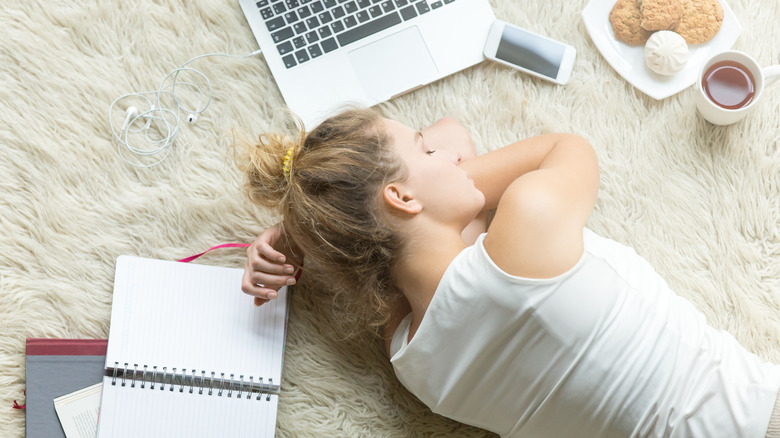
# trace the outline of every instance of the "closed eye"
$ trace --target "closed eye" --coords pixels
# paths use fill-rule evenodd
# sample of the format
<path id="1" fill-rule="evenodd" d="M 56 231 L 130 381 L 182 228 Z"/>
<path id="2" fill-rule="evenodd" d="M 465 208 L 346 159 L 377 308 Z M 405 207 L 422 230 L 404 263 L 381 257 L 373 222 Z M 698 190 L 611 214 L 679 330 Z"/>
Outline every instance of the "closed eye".
<path id="1" fill-rule="evenodd" d="M 434 149 L 427 149 L 425 145 L 423 135 L 421 131 L 418 131 L 416 134 L 419 144 L 426 154 L 431 155 L 437 151 Z"/>

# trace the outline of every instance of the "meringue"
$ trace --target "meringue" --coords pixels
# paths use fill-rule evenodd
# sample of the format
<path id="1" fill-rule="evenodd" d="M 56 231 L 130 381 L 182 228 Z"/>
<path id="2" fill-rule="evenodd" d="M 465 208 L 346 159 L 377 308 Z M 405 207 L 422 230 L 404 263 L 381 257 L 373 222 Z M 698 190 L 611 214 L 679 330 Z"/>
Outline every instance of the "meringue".
<path id="1" fill-rule="evenodd" d="M 682 70 L 688 62 L 689 56 L 688 46 L 684 38 L 675 32 L 664 30 L 653 33 L 645 44 L 644 53 L 645 60 L 648 67 L 655 72 L 662 75 L 673 75 Z"/>

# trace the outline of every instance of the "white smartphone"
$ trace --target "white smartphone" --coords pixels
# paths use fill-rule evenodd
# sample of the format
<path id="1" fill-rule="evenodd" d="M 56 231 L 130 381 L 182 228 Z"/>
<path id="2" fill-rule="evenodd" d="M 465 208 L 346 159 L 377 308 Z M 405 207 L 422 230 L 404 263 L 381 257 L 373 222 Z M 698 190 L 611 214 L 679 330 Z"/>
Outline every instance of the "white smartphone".
<path id="1" fill-rule="evenodd" d="M 495 20 L 489 31 L 484 50 L 484 54 L 487 58 L 549 81 L 562 85 L 567 83 L 570 78 L 576 53 L 575 49 L 571 46 L 510 24 L 500 20 Z"/>

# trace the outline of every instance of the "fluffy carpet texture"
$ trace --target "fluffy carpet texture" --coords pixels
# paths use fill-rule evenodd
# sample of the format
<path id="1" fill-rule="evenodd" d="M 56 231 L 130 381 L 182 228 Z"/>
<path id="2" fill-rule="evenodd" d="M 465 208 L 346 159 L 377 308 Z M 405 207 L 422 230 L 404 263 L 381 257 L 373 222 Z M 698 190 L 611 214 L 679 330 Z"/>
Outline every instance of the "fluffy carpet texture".
<path id="1" fill-rule="evenodd" d="M 184 124 L 168 158 L 156 168 L 136 169 L 119 159 L 107 116 L 111 101 L 127 92 L 156 90 L 166 74 L 195 55 L 217 52 L 247 54 L 258 49 L 236 0 L 157 0 L 80 2 L 74 0 L 16 1 L 0 7 L 0 388 L 0 436 L 21 437 L 24 433 L 24 411 L 10 409 L 14 400 L 23 401 L 25 384 L 25 337 L 105 338 L 108 334 L 115 260 L 121 253 L 174 260 L 224 242 L 249 242 L 276 218 L 248 203 L 241 187 L 243 180 L 230 158 L 232 131 L 252 136 L 272 127 L 274 116 L 284 104 L 263 58 L 208 58 L 191 64 L 210 78 L 214 97 L 196 125 Z M 413 126 L 423 126 L 450 115 L 468 127 L 481 154 L 522 137 L 554 131 L 573 132 L 589 138 L 598 153 L 602 170 L 600 197 L 588 226 L 596 232 L 632 246 L 655 266 L 679 294 L 691 300 L 714 327 L 730 332 L 749 349 L 770 361 L 780 360 L 780 85 L 767 87 L 759 109 L 742 122 L 728 127 L 711 126 L 695 113 L 692 88 L 659 102 L 647 97 L 614 72 L 594 46 L 580 17 L 587 0 L 490 0 L 497 17 L 568 43 L 578 50 L 571 83 L 559 86 L 486 62 L 380 106 L 386 115 Z M 277 436 L 491 436 L 431 413 L 395 380 L 378 344 L 362 342 L 339 343 L 327 337 L 331 324 L 314 278 L 328 273 L 307 272 L 293 298 Z M 780 2 L 728 0 L 744 29 L 734 48 L 751 53 L 763 66 L 780 62 Z M 242 267 L 242 250 L 224 250 L 204 257 L 202 263 Z M 121 127 L 124 105 L 112 116 Z"/>

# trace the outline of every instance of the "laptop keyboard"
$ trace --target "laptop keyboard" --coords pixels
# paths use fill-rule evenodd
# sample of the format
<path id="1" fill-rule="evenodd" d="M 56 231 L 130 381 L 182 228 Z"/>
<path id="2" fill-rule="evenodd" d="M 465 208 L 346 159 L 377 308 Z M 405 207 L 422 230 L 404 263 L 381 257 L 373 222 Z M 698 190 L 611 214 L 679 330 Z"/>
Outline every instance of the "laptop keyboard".
<path id="1" fill-rule="evenodd" d="M 286 67 L 288 69 L 371 35 L 395 25 L 451 3 L 456 0 L 260 0 L 256 4 Z"/>

